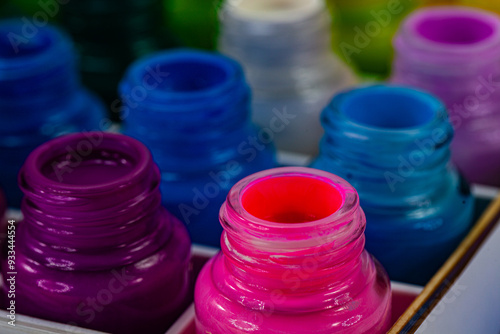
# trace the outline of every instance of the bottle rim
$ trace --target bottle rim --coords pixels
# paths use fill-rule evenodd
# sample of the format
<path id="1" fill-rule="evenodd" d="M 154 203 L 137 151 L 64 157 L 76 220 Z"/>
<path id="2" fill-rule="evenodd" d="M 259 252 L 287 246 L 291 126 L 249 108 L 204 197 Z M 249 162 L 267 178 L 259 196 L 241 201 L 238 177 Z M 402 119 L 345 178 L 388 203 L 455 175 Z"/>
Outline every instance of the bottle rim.
<path id="1" fill-rule="evenodd" d="M 146 99 L 148 102 L 159 101 L 176 103 L 176 108 L 163 108 L 163 110 L 171 112 L 180 108 L 179 111 L 185 112 L 185 108 L 182 108 L 182 104 L 190 105 L 196 101 L 217 98 L 232 98 L 231 91 L 236 88 L 247 87 L 244 77 L 242 67 L 235 61 L 230 58 L 220 54 L 202 51 L 187 49 L 176 49 L 153 54 L 137 61 L 131 65 L 120 85 L 120 92 L 126 95 L 131 92 L 136 87 L 144 87 L 146 90 Z M 162 71 L 161 68 L 167 66 L 172 68 L 179 65 L 188 66 L 199 66 L 199 70 L 207 70 L 207 77 L 214 70 L 219 77 L 215 83 L 211 83 L 206 87 L 194 90 L 190 89 L 164 89 L 158 86 L 162 83 L 152 89 L 148 89 L 144 83 L 145 77 L 151 75 L 150 71 Z M 200 73 L 193 73 L 193 77 L 187 80 L 193 80 L 201 77 Z M 165 80 L 169 80 L 171 73 L 165 72 Z"/>
<path id="2" fill-rule="evenodd" d="M 4 50 L 4 54 L 0 49 L 0 70 L 2 73 L 0 80 L 15 80 L 33 76 L 49 70 L 54 67 L 65 66 L 62 62 L 65 61 L 73 62 L 74 58 L 73 47 L 71 40 L 68 35 L 54 26 L 46 25 L 42 27 L 34 26 L 37 29 L 33 36 L 25 36 L 25 30 L 29 21 L 24 21 L 20 19 L 8 19 L 0 22 L 0 30 L 2 37 L 0 41 L 0 48 L 6 47 L 12 50 Z M 18 55 L 21 50 L 19 47 L 27 43 L 31 44 L 32 50 L 25 50 L 26 54 Z M 14 45 L 16 41 L 21 44 Z"/>
<path id="3" fill-rule="evenodd" d="M 40 187 L 56 192 L 87 194 L 100 194 L 108 192 L 123 190 L 124 186 L 134 184 L 143 178 L 151 171 L 152 158 L 148 149 L 139 141 L 125 135 L 96 131 L 66 135 L 53 139 L 37 147 L 28 157 L 19 174 L 19 184 L 28 184 L 32 187 Z M 106 182 L 98 183 L 79 184 L 60 182 L 47 175 L 47 167 L 55 158 L 66 155 L 64 162 L 69 162 L 74 156 L 72 152 L 79 154 L 80 162 L 84 162 L 86 157 L 91 156 L 93 150 L 108 151 L 129 156 L 132 164 L 126 174 L 117 176 Z M 81 165 L 77 162 L 76 166 L 70 168 L 77 168 Z"/>
<path id="4" fill-rule="evenodd" d="M 396 85 L 367 85 L 345 90 L 335 96 L 325 110 L 322 116 L 324 124 L 325 118 L 329 118 L 332 110 L 343 120 L 348 122 L 353 127 L 377 133 L 385 133 L 389 135 L 410 134 L 426 128 L 432 128 L 446 116 L 446 107 L 440 99 L 430 93 L 411 87 Z M 386 113 L 384 117 L 375 117 L 373 108 L 378 108 L 380 112 Z M 383 126 L 381 122 L 393 122 Z M 398 108 L 404 106 L 406 110 L 398 110 Z M 379 105 L 385 102 L 383 106 Z"/>
<path id="5" fill-rule="evenodd" d="M 285 230 L 289 233 L 311 232 L 311 228 L 318 227 L 331 229 L 332 224 L 345 224 L 349 219 L 359 208 L 359 199 L 356 190 L 345 180 L 335 175 L 328 172 L 312 168 L 304 167 L 280 167 L 259 172 L 251 175 L 239 181 L 230 191 L 227 197 L 226 203 L 221 207 L 220 217 L 223 227 L 229 226 L 243 229 L 249 231 L 253 234 L 268 234 L 277 231 L 281 231 Z M 314 220 L 293 223 L 279 222 L 264 219 L 255 215 L 248 211 L 244 202 L 245 194 L 250 189 L 260 183 L 273 178 L 283 178 L 281 177 L 302 178 L 307 178 L 324 183 L 339 194 L 338 203 L 333 203 L 335 210 L 328 214 Z"/>

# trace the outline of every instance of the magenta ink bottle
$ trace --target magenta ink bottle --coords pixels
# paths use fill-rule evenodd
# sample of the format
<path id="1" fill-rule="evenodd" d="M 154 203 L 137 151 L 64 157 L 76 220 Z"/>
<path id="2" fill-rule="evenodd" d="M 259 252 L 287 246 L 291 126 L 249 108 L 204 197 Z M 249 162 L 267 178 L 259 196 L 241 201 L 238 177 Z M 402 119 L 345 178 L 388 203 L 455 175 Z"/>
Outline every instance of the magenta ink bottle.
<path id="1" fill-rule="evenodd" d="M 21 314 L 113 333 L 163 333 L 183 310 L 188 292 L 190 241 L 185 227 L 161 206 L 161 198 L 159 190 L 160 174 L 147 148 L 136 140 L 123 135 L 99 132 L 62 136 L 41 145 L 29 155 L 19 175 L 19 184 L 25 195 L 22 204 L 23 219 L 16 231 L 16 311 Z M 4 280 L 9 277 L 4 262 Z"/>
<path id="2" fill-rule="evenodd" d="M 263 171 L 244 178 L 232 188 L 220 212 L 220 220 L 224 230 L 221 240 L 222 252 L 206 264 L 198 278 L 195 292 L 196 324 L 197 333 L 259 333 L 263 334 L 280 333 L 294 334 L 369 333 L 385 333 L 388 329 L 391 311 L 389 279 L 381 265 L 364 250 L 365 215 L 359 205 L 358 196 L 354 188 L 341 178 L 327 172 L 303 167 L 286 167 Z"/>
<path id="3" fill-rule="evenodd" d="M 494 13 L 466 7 L 449 7 L 423 8 L 410 15 L 403 23 L 394 42 L 396 51 L 392 80 L 397 83 L 422 88 L 440 97 L 446 104 L 455 133 L 451 148 L 453 161 L 469 182 L 500 186 L 500 110 L 500 17 Z"/>

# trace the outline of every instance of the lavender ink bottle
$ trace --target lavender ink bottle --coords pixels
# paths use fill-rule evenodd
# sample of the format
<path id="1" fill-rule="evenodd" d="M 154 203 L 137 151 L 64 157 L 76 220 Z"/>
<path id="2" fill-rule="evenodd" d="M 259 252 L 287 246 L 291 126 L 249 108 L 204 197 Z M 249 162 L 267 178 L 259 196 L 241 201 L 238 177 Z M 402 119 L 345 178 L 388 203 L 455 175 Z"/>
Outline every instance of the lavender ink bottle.
<path id="1" fill-rule="evenodd" d="M 411 14 L 403 23 L 394 41 L 396 51 L 392 81 L 401 84 L 422 88 L 441 98 L 446 104 L 455 133 L 451 148 L 453 161 L 469 182 L 500 186 L 500 22 L 500 17 L 494 13 L 466 7 L 450 6 L 422 9 Z"/>

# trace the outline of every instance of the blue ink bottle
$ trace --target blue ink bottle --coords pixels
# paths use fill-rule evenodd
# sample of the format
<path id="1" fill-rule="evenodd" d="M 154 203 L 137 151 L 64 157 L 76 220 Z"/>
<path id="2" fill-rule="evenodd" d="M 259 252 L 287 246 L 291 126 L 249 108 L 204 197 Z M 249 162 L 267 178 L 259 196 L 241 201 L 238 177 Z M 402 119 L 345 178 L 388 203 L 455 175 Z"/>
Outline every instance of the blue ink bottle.
<path id="1" fill-rule="evenodd" d="M 325 135 L 322 140 L 319 156 L 311 166 L 334 173 L 349 181 L 359 193 L 361 205 L 367 216 L 366 237 L 366 247 L 386 268 L 392 280 L 424 285 L 444 262 L 466 234 L 471 226 L 474 202 L 467 185 L 451 164 L 449 146 L 453 136 L 453 129 L 447 118 L 446 110 L 442 102 L 430 94 L 404 87 L 379 85 L 358 88 L 344 92 L 336 96 L 322 114 L 322 123 L 325 129 Z"/>
<path id="2" fill-rule="evenodd" d="M 208 52 L 184 50 L 174 50 L 155 54 L 137 61 L 130 67 L 120 85 L 120 92 L 123 103 L 122 117 L 124 126 L 124 133 L 142 141 L 152 152 L 162 174 L 161 188 L 163 201 L 166 208 L 186 224 L 193 242 L 219 247 L 222 230 L 218 216 L 219 210 L 230 188 L 240 179 L 258 171 L 274 167 L 275 163 L 272 133 L 258 129 L 250 122 L 249 115 L 250 92 L 241 67 L 238 63 L 224 56 Z"/>

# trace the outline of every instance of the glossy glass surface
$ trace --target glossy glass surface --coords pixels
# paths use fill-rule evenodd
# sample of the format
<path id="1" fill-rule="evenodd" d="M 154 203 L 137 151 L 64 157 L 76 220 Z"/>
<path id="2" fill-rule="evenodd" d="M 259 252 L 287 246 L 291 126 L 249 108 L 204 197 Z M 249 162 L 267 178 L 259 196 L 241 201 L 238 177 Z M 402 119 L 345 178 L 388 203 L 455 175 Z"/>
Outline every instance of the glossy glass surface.
<path id="1" fill-rule="evenodd" d="M 197 333 L 335 333 L 353 332 L 360 333 L 385 333 L 388 328 L 390 319 L 390 285 L 385 271 L 364 249 L 364 239 L 365 217 L 359 206 L 357 193 L 347 182 L 329 173 L 302 167 L 287 167 L 260 172 L 243 179 L 232 188 L 222 208 L 220 217 L 224 230 L 221 243 L 222 252 L 205 265 L 197 281 L 195 299 Z"/>
<path id="2" fill-rule="evenodd" d="M 432 95 L 408 88 L 389 86 L 369 86 L 345 92 L 336 96 L 323 112 L 322 120 L 325 131 L 320 155 L 311 166 L 334 173 L 344 178 L 356 188 L 367 220 L 366 247 L 386 268 L 392 280 L 424 285 L 444 262 L 471 227 L 474 202 L 466 184 L 449 163 L 450 156 L 449 145 L 453 136 L 453 129 L 448 121 L 444 105 Z"/>
<path id="3" fill-rule="evenodd" d="M 317 153 L 322 132 L 319 117 L 321 111 L 334 93 L 355 83 L 356 80 L 348 67 L 335 56 L 330 47 L 329 16 L 323 0 L 245 0 L 243 1 L 227 1 L 220 15 L 221 23 L 221 31 L 219 39 L 219 50 L 242 64 L 253 92 L 252 107 L 252 118 L 256 124 L 270 131 L 278 149 L 312 155 Z"/>
<path id="4" fill-rule="evenodd" d="M 7 223 L 8 223 L 6 215 L 7 207 L 5 196 L 2 190 L 0 188 L 0 236 L 0 246 L 2 246 L 5 241 L 5 237 L 7 234 L 7 228 L 8 230 Z"/>
<path id="5" fill-rule="evenodd" d="M 24 218 L 16 230 L 16 287 L 15 302 L 17 312 L 36 317 L 114 333 L 164 333 L 182 311 L 188 294 L 190 243 L 186 228 L 161 206 L 161 196 L 159 191 L 160 173 L 149 152 L 142 144 L 127 136 L 98 132 L 57 138 L 37 148 L 28 158 L 21 171 L 19 181 L 25 195 L 22 207 Z M 3 280 L 9 279 L 7 267 L 4 262 Z"/>
<path id="6" fill-rule="evenodd" d="M 495 14 L 467 7 L 437 7 L 417 11 L 407 18 L 402 25 L 394 42 L 397 53 L 393 67 L 392 80 L 397 83 L 418 87 L 433 93 L 445 102 L 456 134 L 451 145 L 453 161 L 469 182 L 496 186 L 500 186 L 500 129 L 497 125 L 500 121 L 500 92 L 499 88 L 500 66 L 500 18 Z"/>
<path id="7" fill-rule="evenodd" d="M 248 118 L 250 93 L 241 68 L 237 63 L 221 55 L 198 51 L 178 50 L 156 54 L 135 63 L 129 70 L 120 87 L 121 95 L 126 96 L 124 133 L 140 140 L 150 148 L 162 174 L 161 188 L 164 206 L 187 225 L 193 242 L 219 247 L 222 229 L 218 221 L 218 212 L 230 188 L 240 179 L 255 172 L 274 166 L 274 152 L 271 142 L 265 133 L 251 124 Z"/>

